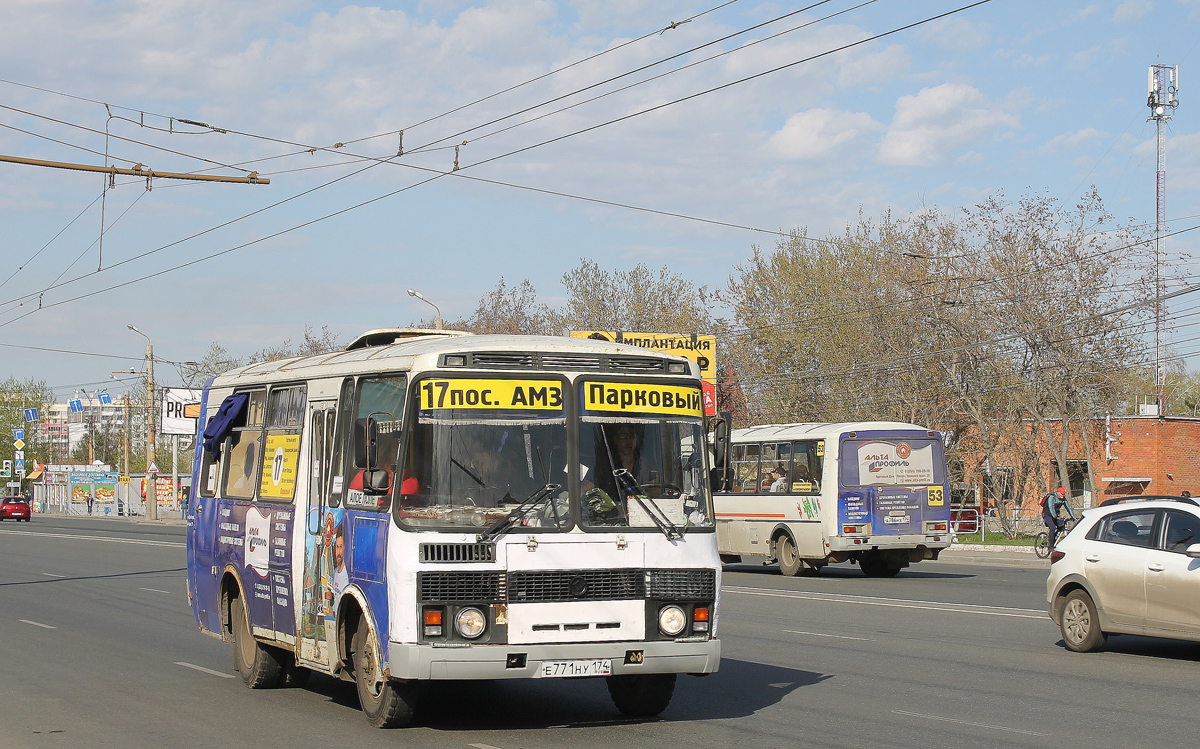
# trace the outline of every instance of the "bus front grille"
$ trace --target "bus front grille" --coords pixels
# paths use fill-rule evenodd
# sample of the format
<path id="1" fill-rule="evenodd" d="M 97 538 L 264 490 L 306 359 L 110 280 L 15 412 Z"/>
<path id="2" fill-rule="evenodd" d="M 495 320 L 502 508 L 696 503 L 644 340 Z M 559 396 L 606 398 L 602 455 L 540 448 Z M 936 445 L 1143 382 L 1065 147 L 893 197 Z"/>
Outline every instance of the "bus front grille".
<path id="1" fill-rule="evenodd" d="M 657 569 L 647 571 L 647 597 L 652 599 L 709 601 L 715 599 L 715 572 L 710 569 Z"/>
<path id="2" fill-rule="evenodd" d="M 500 572 L 483 571 L 479 572 L 422 572 L 418 574 L 419 600 L 445 603 L 464 602 L 503 602 L 505 598 L 504 573 Z"/>
<path id="3" fill-rule="evenodd" d="M 509 603 L 542 602 L 556 602 L 580 600 L 633 600 L 646 598 L 645 574 L 642 569 L 615 569 L 611 570 L 579 570 L 510 572 L 508 576 Z"/>
<path id="4" fill-rule="evenodd" d="M 715 601 L 715 572 L 710 569 L 591 569 L 591 570 L 427 572 L 418 572 L 418 599 L 422 602 L 453 603 L 538 603 L 579 601 L 652 600 Z"/>
<path id="5" fill-rule="evenodd" d="M 422 543 L 420 547 L 419 557 L 421 562 L 450 563 L 463 563 L 494 562 L 496 558 L 496 544 L 488 543 L 463 544 L 453 543 Z"/>

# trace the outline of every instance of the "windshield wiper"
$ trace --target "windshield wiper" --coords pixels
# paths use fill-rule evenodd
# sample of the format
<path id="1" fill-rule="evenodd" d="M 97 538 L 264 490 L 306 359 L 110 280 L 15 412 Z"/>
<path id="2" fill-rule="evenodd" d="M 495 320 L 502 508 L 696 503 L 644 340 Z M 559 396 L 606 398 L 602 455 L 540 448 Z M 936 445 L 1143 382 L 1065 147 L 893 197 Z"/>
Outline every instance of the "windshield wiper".
<path id="1" fill-rule="evenodd" d="M 548 483 L 532 494 L 505 516 L 491 525 L 482 533 L 477 536 L 477 542 L 491 541 L 508 532 L 522 518 L 531 510 L 560 488 L 558 484 Z M 562 527 L 557 511 L 552 503 L 557 527 Z"/>
<path id="2" fill-rule="evenodd" d="M 628 496 L 636 500 L 649 517 L 668 540 L 683 539 L 683 534 L 669 519 L 658 504 L 651 498 L 645 492 L 629 470 L 623 468 L 619 468 L 612 471 L 618 486 L 622 488 Z"/>

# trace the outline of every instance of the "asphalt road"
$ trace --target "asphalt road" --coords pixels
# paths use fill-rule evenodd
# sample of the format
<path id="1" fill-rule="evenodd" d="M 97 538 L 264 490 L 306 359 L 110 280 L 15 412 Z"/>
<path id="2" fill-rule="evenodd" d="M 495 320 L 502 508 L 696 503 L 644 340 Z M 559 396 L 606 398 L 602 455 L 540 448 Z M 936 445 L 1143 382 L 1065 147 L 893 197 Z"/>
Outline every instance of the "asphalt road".
<path id="1" fill-rule="evenodd" d="M 304 689 L 247 691 L 233 671 L 229 646 L 197 633 L 185 598 L 184 528 L 107 520 L 37 517 L 34 522 L 0 526 L 0 747 L 320 746 L 493 747 L 749 747 L 1192 746 L 1200 732 L 1200 645 L 1129 637 L 1112 638 L 1105 653 L 1071 654 L 1042 610 L 1045 568 L 941 561 L 921 563 L 892 580 L 865 579 L 854 567 L 828 568 L 817 578 L 783 578 L 774 569 L 745 565 L 726 568 L 720 624 L 724 655 L 720 673 L 706 678 L 681 677 L 672 704 L 658 720 L 622 719 L 599 680 L 444 683 L 427 690 L 416 726 L 381 732 L 364 723 L 352 685 L 316 675 Z"/>

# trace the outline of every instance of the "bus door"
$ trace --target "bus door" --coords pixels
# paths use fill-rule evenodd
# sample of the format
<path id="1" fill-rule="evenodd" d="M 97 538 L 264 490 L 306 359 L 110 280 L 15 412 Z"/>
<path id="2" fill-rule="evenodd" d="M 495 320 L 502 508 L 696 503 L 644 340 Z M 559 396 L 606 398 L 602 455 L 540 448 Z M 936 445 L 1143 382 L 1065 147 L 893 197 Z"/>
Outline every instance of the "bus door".
<path id="1" fill-rule="evenodd" d="M 331 482 L 330 470 L 334 441 L 336 410 L 336 401 L 316 401 L 310 403 L 308 417 L 308 490 L 305 497 L 298 501 L 305 523 L 302 583 L 300 587 L 300 622 L 298 656 L 301 661 L 320 665 L 327 669 L 331 667 L 330 656 L 334 639 L 329 572 L 333 568 L 332 559 L 326 559 L 333 551 L 335 511 L 331 506 L 329 494 Z M 340 522 L 341 509 L 336 509 L 337 518 Z"/>
<path id="2" fill-rule="evenodd" d="M 839 525 L 842 533 L 868 533 L 873 536 L 888 535 L 919 535 L 924 533 L 924 522 L 928 515 L 945 516 L 943 490 L 944 466 L 940 443 L 933 438 L 885 434 L 875 435 L 859 433 L 855 439 L 844 439 L 841 444 L 839 507 Z M 929 505 L 935 510 L 932 514 L 928 510 Z M 869 532 L 862 527 L 869 523 Z M 852 525 L 856 530 L 846 531 Z"/>
<path id="3" fill-rule="evenodd" d="M 403 479 L 398 471 L 402 417 L 407 378 L 403 375 L 359 377 L 355 390 L 353 415 L 345 450 L 348 481 L 344 499 L 345 515 L 343 526 L 346 542 L 343 560 L 345 580 L 360 590 L 367 601 L 376 633 L 387 633 L 389 625 L 388 595 L 386 585 L 387 544 L 391 519 L 391 499 L 397 482 Z M 409 478 L 410 483 L 418 483 L 416 478 Z"/>
<path id="4" fill-rule="evenodd" d="M 206 386 L 201 403 L 193 471 L 193 485 L 192 496 L 187 509 L 187 558 L 189 591 L 198 626 L 204 630 L 219 631 L 217 582 L 219 577 L 213 571 L 213 556 L 217 532 L 216 512 L 208 506 L 214 502 L 219 464 L 203 446 L 203 433 L 207 421 L 210 378 Z"/>

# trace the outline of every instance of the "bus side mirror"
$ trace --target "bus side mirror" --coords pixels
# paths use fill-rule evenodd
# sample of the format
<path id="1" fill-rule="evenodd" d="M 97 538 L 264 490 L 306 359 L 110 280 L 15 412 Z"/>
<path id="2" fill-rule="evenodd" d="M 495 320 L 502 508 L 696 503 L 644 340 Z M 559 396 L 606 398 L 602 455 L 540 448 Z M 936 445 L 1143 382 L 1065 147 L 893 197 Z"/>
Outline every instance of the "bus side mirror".
<path id="1" fill-rule="evenodd" d="M 378 426 L 376 420 L 372 417 L 357 419 L 354 425 L 354 451 L 356 467 L 365 467 L 368 471 L 378 464 Z"/>
<path id="2" fill-rule="evenodd" d="M 727 491 L 728 481 L 730 440 L 729 429 L 730 412 L 722 412 L 712 420 L 714 465 L 710 472 L 710 486 L 712 491 L 718 492 Z"/>

